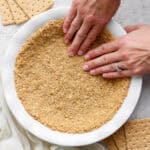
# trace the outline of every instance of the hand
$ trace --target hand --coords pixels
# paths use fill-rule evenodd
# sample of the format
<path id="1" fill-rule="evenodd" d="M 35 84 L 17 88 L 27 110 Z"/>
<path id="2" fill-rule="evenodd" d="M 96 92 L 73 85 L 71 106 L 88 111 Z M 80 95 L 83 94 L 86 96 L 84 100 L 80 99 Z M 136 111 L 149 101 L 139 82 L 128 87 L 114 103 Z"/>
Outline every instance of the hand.
<path id="1" fill-rule="evenodd" d="M 146 25 L 138 25 L 134 26 L 130 26 L 125 28 L 128 33 L 128 34 L 110 43 L 105 44 L 95 49 L 90 51 L 85 55 L 85 60 L 88 61 L 84 64 L 83 69 L 90 72 L 91 75 L 98 75 L 103 74 L 101 75 L 105 78 L 114 78 L 127 77 L 137 75 L 142 75 L 148 73 L 150 73 L 150 26 Z M 119 68 L 123 69 L 121 73 L 116 71 L 116 66 L 120 67 Z"/>
<path id="2" fill-rule="evenodd" d="M 78 55 L 82 55 L 87 51 L 90 46 L 95 40 L 97 36 L 103 28 L 108 22 L 115 13 L 119 6 L 120 2 L 120 0 L 73 0 L 73 2 L 69 13 L 65 19 L 63 29 L 65 34 L 65 43 L 70 43 L 68 42 L 72 41 L 72 43 L 67 53 L 71 56 L 78 54 Z"/>

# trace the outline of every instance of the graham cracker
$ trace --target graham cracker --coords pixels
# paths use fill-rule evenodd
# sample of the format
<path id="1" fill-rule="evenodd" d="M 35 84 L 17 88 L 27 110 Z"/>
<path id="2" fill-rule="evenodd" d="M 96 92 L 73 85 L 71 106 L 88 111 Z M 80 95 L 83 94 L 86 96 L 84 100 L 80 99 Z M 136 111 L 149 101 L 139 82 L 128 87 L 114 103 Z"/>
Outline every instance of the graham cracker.
<path id="1" fill-rule="evenodd" d="M 106 146 L 108 149 L 109 150 L 119 150 L 116 145 L 114 140 L 112 136 L 108 137 L 107 139 L 103 140 L 103 142 Z"/>
<path id="2" fill-rule="evenodd" d="M 53 0 L 32 0 L 34 1 L 30 0 L 15 0 L 18 4 L 30 18 L 33 17 L 33 16 L 45 11 L 49 9 L 53 4 Z"/>
<path id="3" fill-rule="evenodd" d="M 119 129 L 116 133 L 112 135 L 117 147 L 118 147 L 119 150 L 127 150 L 126 140 L 124 127 L 123 127 Z"/>
<path id="4" fill-rule="evenodd" d="M 3 25 L 9 25 L 14 23 L 14 20 L 11 12 L 8 4 L 6 0 L 0 0 L 0 13 L 2 16 L 2 21 Z"/>
<path id="5" fill-rule="evenodd" d="M 128 150 L 150 150 L 150 119 L 146 119 L 142 120 L 136 120 L 128 121 L 125 125 L 125 131 L 127 143 L 127 146 Z"/>
<path id="6" fill-rule="evenodd" d="M 29 19 L 28 17 L 22 10 L 14 0 L 7 0 L 9 6 L 11 10 L 14 20 L 16 24 L 20 24 L 23 23 Z"/>

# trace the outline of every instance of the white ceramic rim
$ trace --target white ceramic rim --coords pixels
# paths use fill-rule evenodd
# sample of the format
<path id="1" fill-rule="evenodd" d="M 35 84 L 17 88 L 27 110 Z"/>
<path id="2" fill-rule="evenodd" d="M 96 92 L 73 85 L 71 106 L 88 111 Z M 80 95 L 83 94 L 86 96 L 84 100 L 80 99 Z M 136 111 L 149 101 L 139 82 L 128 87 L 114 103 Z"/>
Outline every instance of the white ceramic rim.
<path id="1" fill-rule="evenodd" d="M 71 134 L 63 133 L 56 131 L 54 131 L 43 125 L 39 122 L 35 120 L 27 113 L 17 95 L 15 87 L 14 76 L 14 72 L 15 62 L 16 56 L 22 45 L 30 35 L 34 32 L 40 27 L 47 23 L 48 21 L 56 19 L 63 18 L 67 13 L 69 9 L 68 7 L 58 8 L 52 9 L 35 17 L 28 22 L 20 28 L 18 32 L 14 35 L 9 44 L 3 60 L 1 76 L 2 78 L 2 84 L 6 101 L 9 108 L 12 113 L 21 126 L 34 135 L 42 140 L 55 144 L 63 146 L 82 146 L 92 144 L 102 140 L 114 133 L 116 131 L 125 123 L 132 113 L 139 99 L 142 87 L 142 77 L 133 77 L 130 85 L 128 94 L 124 101 L 124 102 L 119 110 L 111 120 L 101 127 L 92 131 L 86 133 L 78 134 Z M 115 36 L 121 36 L 126 34 L 122 27 L 119 24 L 112 20 L 107 26 L 107 29 L 111 31 Z"/>

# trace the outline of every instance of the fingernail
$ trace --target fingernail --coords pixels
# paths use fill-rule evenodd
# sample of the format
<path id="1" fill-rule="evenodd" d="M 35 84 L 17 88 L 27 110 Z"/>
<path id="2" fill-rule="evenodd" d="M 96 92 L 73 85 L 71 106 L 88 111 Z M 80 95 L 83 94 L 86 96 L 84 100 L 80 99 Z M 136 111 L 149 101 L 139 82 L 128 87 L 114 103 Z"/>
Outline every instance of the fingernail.
<path id="1" fill-rule="evenodd" d="M 103 75 L 102 73 L 102 77 L 105 78 L 108 76 L 104 73 Z"/>
<path id="2" fill-rule="evenodd" d="M 91 70 L 90 73 L 92 75 L 96 75 L 96 74 L 95 70 Z"/>
<path id="3" fill-rule="evenodd" d="M 67 29 L 65 27 L 63 31 L 65 32 L 63 33 L 67 33 Z"/>
<path id="4" fill-rule="evenodd" d="M 71 51 L 69 51 L 67 52 L 69 56 L 74 56 L 74 53 Z"/>
<path id="5" fill-rule="evenodd" d="M 69 40 L 65 38 L 65 44 L 69 44 Z"/>
<path id="6" fill-rule="evenodd" d="M 83 51 L 79 50 L 78 53 L 79 56 L 83 55 Z"/>
<path id="7" fill-rule="evenodd" d="M 90 56 L 86 55 L 84 56 L 85 60 L 88 60 L 90 58 L 88 57 Z"/>
<path id="8" fill-rule="evenodd" d="M 89 69 L 88 65 L 83 65 L 83 70 L 88 71 Z"/>

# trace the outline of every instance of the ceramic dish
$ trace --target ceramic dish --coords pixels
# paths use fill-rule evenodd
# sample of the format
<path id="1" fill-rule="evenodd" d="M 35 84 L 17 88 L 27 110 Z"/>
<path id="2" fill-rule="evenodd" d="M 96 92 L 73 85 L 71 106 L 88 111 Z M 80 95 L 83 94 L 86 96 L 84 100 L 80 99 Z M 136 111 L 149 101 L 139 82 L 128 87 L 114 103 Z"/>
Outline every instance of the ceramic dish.
<path id="1" fill-rule="evenodd" d="M 51 130 L 51 129 L 43 125 L 39 122 L 35 120 L 27 113 L 17 95 L 15 87 L 14 76 L 15 59 L 22 45 L 32 33 L 36 31 L 40 27 L 47 23 L 50 20 L 63 18 L 68 12 L 69 8 L 60 8 L 56 9 L 52 9 L 49 11 L 34 17 L 22 27 L 20 29 L 13 37 L 9 44 L 9 45 L 4 57 L 1 78 L 2 76 L 2 82 L 5 98 L 9 108 L 12 113 L 21 126 L 34 135 L 39 138 L 50 143 L 65 146 L 81 146 L 91 144 L 100 141 L 114 133 L 117 130 L 125 123 L 132 113 L 138 101 L 140 94 L 142 86 L 142 77 L 134 77 L 132 78 L 127 97 L 125 98 L 124 102 L 119 110 L 111 120 L 101 127 L 92 131 L 86 133 L 78 134 L 69 134 Z M 107 29 L 112 32 L 113 35 L 117 36 L 121 36 L 125 34 L 125 32 L 119 24 L 112 20 L 107 26 Z"/>

